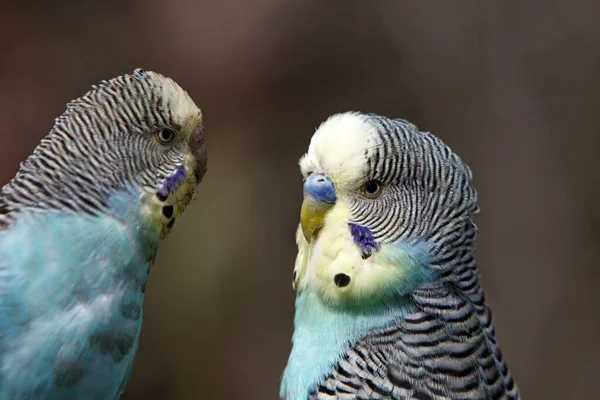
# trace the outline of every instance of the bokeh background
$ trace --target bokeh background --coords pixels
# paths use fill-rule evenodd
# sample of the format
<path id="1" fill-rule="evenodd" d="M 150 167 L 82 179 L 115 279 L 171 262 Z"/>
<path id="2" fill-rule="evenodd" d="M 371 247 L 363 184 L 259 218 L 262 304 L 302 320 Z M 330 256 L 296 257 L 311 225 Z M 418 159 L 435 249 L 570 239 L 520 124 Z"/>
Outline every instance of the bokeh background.
<path id="1" fill-rule="evenodd" d="M 600 47 L 600 3 L 593 0 L 466 1 L 242 0 L 200 1 L 47 1 L 7 2 L 0 2 L 0 181 L 5 184 L 63 111 L 66 102 L 84 93 L 92 83 L 141 67 L 161 72 L 176 79 L 203 109 L 210 166 L 197 201 L 192 204 L 162 248 L 150 278 L 140 350 L 124 399 L 277 399 L 279 381 L 290 347 L 294 294 L 290 286 L 295 250 L 294 236 L 301 200 L 301 179 L 296 165 L 316 127 L 330 114 L 351 109 L 405 118 L 441 137 L 471 165 L 480 195 L 479 235 L 477 257 L 504 354 L 526 399 L 594 399 L 600 377 L 599 205 Z"/>

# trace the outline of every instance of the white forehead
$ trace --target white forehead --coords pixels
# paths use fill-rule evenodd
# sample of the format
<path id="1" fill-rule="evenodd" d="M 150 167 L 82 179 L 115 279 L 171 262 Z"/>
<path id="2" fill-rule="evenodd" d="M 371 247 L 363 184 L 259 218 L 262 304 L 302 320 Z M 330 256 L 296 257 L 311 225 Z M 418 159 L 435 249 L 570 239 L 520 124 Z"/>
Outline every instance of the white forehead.
<path id="1" fill-rule="evenodd" d="M 198 107 L 186 92 L 173 80 L 160 74 L 152 72 L 150 78 L 154 86 L 162 93 L 164 101 L 169 104 L 172 112 L 173 121 L 183 127 L 195 126 L 201 119 L 201 113 Z"/>
<path id="2" fill-rule="evenodd" d="M 318 128 L 311 140 L 308 151 L 300 160 L 301 173 L 305 176 L 310 173 L 316 171 L 322 172 L 330 178 L 338 188 L 346 186 L 354 186 L 364 179 L 368 172 L 367 153 L 370 146 L 370 140 L 374 138 L 375 128 L 368 122 L 364 114 L 349 112 L 347 113 L 333 115 Z"/>

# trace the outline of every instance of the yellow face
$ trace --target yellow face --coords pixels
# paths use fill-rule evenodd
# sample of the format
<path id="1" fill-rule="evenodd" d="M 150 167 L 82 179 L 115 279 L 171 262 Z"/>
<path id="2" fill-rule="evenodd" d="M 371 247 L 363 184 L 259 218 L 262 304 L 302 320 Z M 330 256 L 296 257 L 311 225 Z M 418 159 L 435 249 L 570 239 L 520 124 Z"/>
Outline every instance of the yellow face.
<path id="1" fill-rule="evenodd" d="M 307 154 L 300 161 L 301 170 L 305 180 L 305 195 L 301 213 L 301 223 L 296 235 L 299 250 L 295 265 L 294 286 L 299 291 L 310 289 L 318 294 L 324 302 L 334 305 L 362 305 L 379 301 L 404 281 L 411 278 L 411 271 L 419 267 L 426 256 L 408 247 L 396 246 L 392 249 L 384 245 L 380 250 L 366 258 L 352 235 L 349 224 L 352 220 L 351 208 L 354 196 L 365 196 L 364 187 L 368 179 L 368 160 L 369 149 L 378 144 L 373 127 L 364 120 L 363 116 L 356 114 L 344 114 L 332 117 L 319 128 L 313 137 Z"/>
<path id="2" fill-rule="evenodd" d="M 161 233 L 163 238 L 171 229 L 178 218 L 193 198 L 196 192 L 199 181 L 192 172 L 197 164 L 195 157 L 187 154 L 182 165 L 187 172 L 182 180 L 178 182 L 176 189 L 169 193 L 167 197 L 162 197 L 157 194 L 161 189 L 153 190 L 144 190 L 142 193 L 142 203 L 144 207 L 143 215 L 148 223 Z M 178 170 L 176 169 L 165 181 L 171 177 L 177 176 Z"/>
<path id="3" fill-rule="evenodd" d="M 178 216 L 182 213 L 194 196 L 198 185 L 201 181 L 206 171 L 207 158 L 204 143 L 201 111 L 183 89 L 172 80 L 155 73 L 152 76 L 154 85 L 160 89 L 165 107 L 168 107 L 172 114 L 174 134 L 182 145 L 181 163 L 173 166 L 172 172 L 153 187 L 145 187 L 142 193 L 142 203 L 145 207 L 143 214 L 147 222 L 156 229 L 160 231 L 162 237 L 169 232 Z"/>

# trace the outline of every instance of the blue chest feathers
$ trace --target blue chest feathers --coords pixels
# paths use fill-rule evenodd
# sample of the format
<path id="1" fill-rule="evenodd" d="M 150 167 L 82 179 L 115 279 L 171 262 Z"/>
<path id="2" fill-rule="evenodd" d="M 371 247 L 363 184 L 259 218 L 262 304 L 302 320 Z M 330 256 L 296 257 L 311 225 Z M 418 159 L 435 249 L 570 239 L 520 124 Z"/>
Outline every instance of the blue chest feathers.
<path id="1" fill-rule="evenodd" d="M 135 214 L 121 210 L 118 217 L 81 215 L 71 213 L 34 211 L 20 214 L 9 229 L 0 232 L 0 400 L 19 399 L 110 399 L 115 397 L 128 377 L 137 347 L 141 327 L 144 292 L 147 275 L 158 241 L 158 236 L 140 226 Z"/>
<path id="2" fill-rule="evenodd" d="M 293 346 L 283 378 L 280 392 L 280 396 L 287 400 L 306 400 L 311 390 L 315 388 L 319 380 L 325 377 L 336 363 L 344 352 L 371 329 L 387 325 L 404 313 L 409 311 L 409 305 L 399 305 L 395 307 L 386 307 L 356 310 L 342 310 L 323 303 L 319 297 L 308 289 L 298 294 L 296 301 L 295 329 L 293 337 Z"/>

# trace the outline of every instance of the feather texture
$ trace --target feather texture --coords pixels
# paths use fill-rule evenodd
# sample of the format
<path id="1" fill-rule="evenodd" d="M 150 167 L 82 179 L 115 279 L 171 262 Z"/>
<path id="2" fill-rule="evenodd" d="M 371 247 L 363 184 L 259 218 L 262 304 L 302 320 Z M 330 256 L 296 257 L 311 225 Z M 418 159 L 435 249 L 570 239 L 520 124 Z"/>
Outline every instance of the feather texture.
<path id="1" fill-rule="evenodd" d="M 478 212 L 477 193 L 471 185 L 471 170 L 439 138 L 419 130 L 407 121 L 356 113 L 334 115 L 318 129 L 300 163 L 303 175 L 320 174 L 335 186 L 337 200 L 312 238 L 305 238 L 299 228 L 297 235 L 299 251 L 294 271 L 294 286 L 297 292 L 293 346 L 281 385 L 280 397 L 287 400 L 326 399 L 519 399 L 517 387 L 503 359 L 495 336 L 490 308 L 485 301 L 473 255 L 477 230 L 471 216 Z"/>
<path id="2" fill-rule="evenodd" d="M 23 400 L 118 399 L 130 375 L 140 336 L 146 279 L 160 243 L 190 200 L 206 169 L 200 111 L 185 92 L 172 80 L 150 71 L 137 70 L 130 74 L 102 82 L 80 98 L 71 102 L 53 128 L 0 193 L 0 400 Z"/>
<path id="3" fill-rule="evenodd" d="M 123 219 L 109 216 L 81 215 L 56 211 L 21 213 L 10 229 L 0 232 L 0 399 L 111 399 L 115 397 L 132 364 L 141 328 L 143 303 L 146 279 L 158 240 L 158 233 L 147 230 L 140 235 L 137 212 L 132 208 L 129 213 L 119 212 Z M 129 194 L 124 196 L 133 207 L 139 207 L 139 202 Z M 108 204 L 121 204 L 120 200 Z"/>

